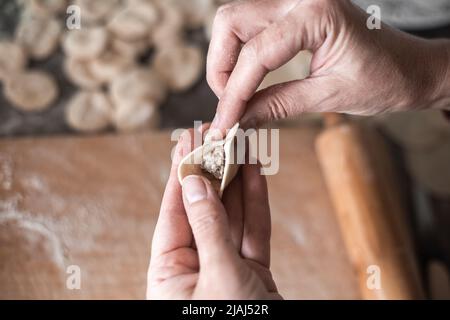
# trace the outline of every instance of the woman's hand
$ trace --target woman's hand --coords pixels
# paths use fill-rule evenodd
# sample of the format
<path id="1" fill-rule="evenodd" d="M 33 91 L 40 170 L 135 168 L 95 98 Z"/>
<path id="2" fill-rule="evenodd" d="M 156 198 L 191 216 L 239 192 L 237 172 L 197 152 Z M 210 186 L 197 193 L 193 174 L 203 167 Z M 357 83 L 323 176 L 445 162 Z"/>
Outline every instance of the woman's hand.
<path id="1" fill-rule="evenodd" d="M 224 131 L 240 120 L 242 126 L 253 127 L 266 122 L 307 112 L 337 112 L 361 115 L 371 115 L 387 111 L 396 111 L 433 106 L 447 109 L 450 104 L 450 41 L 434 41 L 417 38 L 391 28 L 383 24 L 380 30 L 369 30 L 366 26 L 368 15 L 347 0 L 243 0 L 229 3 L 218 10 L 214 23 L 207 64 L 207 77 L 209 84 L 220 100 L 212 127 Z M 277 85 L 255 93 L 267 73 L 285 64 L 301 50 L 309 49 L 313 54 L 310 78 Z"/>
<path id="2" fill-rule="evenodd" d="M 208 181 L 198 176 L 185 177 L 182 188 L 177 179 L 177 167 L 183 156 L 191 150 L 191 131 L 183 135 L 176 149 L 170 176 L 163 199 L 160 214 L 153 239 L 151 259 L 148 274 L 147 298 L 152 299 L 281 299 L 269 270 L 270 258 L 270 237 L 271 225 L 266 182 L 257 165 L 243 165 L 239 174 L 225 191 L 222 203 Z"/>

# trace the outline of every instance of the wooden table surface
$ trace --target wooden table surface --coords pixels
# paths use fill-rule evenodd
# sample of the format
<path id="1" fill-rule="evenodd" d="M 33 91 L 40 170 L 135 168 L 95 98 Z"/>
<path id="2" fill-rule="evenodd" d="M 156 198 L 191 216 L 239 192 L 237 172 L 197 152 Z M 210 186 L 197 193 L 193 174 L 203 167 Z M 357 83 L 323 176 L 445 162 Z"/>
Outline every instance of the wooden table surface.
<path id="1" fill-rule="evenodd" d="M 152 235 L 170 165 L 170 152 L 173 145 L 168 132 L 121 136 L 75 137 L 8 139 L 0 140 L 0 299 L 18 298 L 31 299 L 41 298 L 96 299 L 141 299 L 145 297 L 146 277 Z M 297 129 L 282 129 L 280 133 L 280 172 L 268 178 L 273 227 L 272 244 L 272 270 L 281 294 L 287 299 L 346 299 L 359 297 L 355 276 L 350 266 L 314 152 L 314 141 L 319 129 L 312 127 Z M 67 269 L 71 265 L 78 265 L 81 271 L 81 290 L 66 289 Z"/>

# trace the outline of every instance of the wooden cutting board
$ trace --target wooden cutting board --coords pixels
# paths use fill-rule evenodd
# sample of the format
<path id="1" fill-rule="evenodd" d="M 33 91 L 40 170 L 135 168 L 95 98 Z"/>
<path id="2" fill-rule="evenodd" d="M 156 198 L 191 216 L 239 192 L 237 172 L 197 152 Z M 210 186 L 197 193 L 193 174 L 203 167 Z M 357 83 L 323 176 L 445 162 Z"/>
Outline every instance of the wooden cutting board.
<path id="1" fill-rule="evenodd" d="M 73 137 L 10 139 L 0 140 L 0 299 L 22 298 L 27 299 L 67 298 L 72 299 L 141 299 L 145 297 L 146 277 L 152 235 L 170 165 L 170 152 L 173 146 L 168 132 L 121 136 Z M 307 127 L 299 129 L 283 129 L 280 134 L 280 172 L 268 178 L 273 225 L 272 242 L 272 270 L 280 292 L 286 298 L 310 299 L 359 298 L 356 279 L 350 266 L 314 152 L 314 140 L 318 132 L 317 128 Z M 67 269 L 71 265 L 78 265 L 81 271 L 81 290 L 66 289 Z"/>

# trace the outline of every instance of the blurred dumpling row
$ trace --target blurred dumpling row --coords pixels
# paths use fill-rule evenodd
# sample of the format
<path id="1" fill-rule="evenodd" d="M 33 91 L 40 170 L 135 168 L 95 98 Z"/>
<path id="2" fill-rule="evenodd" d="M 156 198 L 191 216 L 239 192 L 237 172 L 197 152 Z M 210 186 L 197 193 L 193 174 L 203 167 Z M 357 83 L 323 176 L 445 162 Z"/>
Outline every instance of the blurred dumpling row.
<path id="1" fill-rule="evenodd" d="M 205 57 L 202 49 L 187 40 L 185 36 L 187 30 L 204 28 L 205 36 L 209 38 L 212 21 L 218 6 L 227 1 L 201 0 L 73 0 L 18 0 L 23 11 L 13 38 L 0 41 L 0 79 L 3 83 L 3 93 L 13 106 L 25 112 L 39 112 L 51 107 L 59 95 L 58 82 L 52 75 L 37 68 L 28 68 L 29 60 L 38 61 L 47 59 L 61 47 L 64 54 L 63 61 L 64 74 L 78 89 L 67 102 L 65 112 L 66 122 L 71 128 L 83 132 L 97 132 L 112 126 L 120 131 L 134 131 L 157 126 L 160 106 L 171 92 L 182 92 L 190 89 L 199 79 L 204 71 Z"/>

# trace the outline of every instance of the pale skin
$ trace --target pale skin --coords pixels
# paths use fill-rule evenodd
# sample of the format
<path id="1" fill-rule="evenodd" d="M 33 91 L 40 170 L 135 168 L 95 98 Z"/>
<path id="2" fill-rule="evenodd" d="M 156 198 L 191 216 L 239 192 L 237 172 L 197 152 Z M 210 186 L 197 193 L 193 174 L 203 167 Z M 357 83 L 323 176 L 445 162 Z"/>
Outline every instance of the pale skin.
<path id="1" fill-rule="evenodd" d="M 180 161 L 192 148 L 193 142 L 193 130 L 184 133 L 176 148 L 170 175 L 163 198 L 159 217 L 153 238 L 150 264 L 148 274 L 147 299 L 280 299 L 270 271 L 270 233 L 271 227 L 270 214 L 265 177 L 261 175 L 257 165 L 244 165 L 225 193 L 221 202 L 207 179 L 197 176 L 186 177 L 181 187 L 177 177 L 177 168 Z"/>
<path id="2" fill-rule="evenodd" d="M 243 127 L 257 127 L 270 121 L 310 112 L 334 112 L 365 115 L 430 108 L 450 110 L 450 41 L 420 39 L 383 25 L 381 30 L 369 30 L 366 26 L 367 15 L 346 0 L 243 0 L 233 2 L 220 8 L 215 18 L 207 63 L 207 81 L 220 100 L 212 127 L 223 134 L 238 121 Z M 180 186 L 176 176 L 176 169 L 181 157 L 189 151 L 192 132 L 186 134 L 178 145 L 153 239 L 151 259 L 148 275 L 147 297 L 153 299 L 281 299 L 270 272 L 270 213 L 265 179 L 255 166 L 244 165 L 240 174 L 227 189 L 222 204 L 207 181 L 197 176 L 186 177 Z M 313 54 L 310 78 L 281 84 L 256 92 L 265 75 L 283 65 L 301 50 L 310 50 Z"/>
<path id="3" fill-rule="evenodd" d="M 255 127 L 270 121 L 297 115 L 307 112 L 335 112 L 362 115 L 372 115 L 385 112 L 404 111 L 414 108 L 432 108 L 450 109 L 450 41 L 421 39 L 393 29 L 383 24 L 381 30 L 369 30 L 366 25 L 367 14 L 346 0 L 249 0 L 232 2 L 220 8 L 214 20 L 212 38 L 207 59 L 207 81 L 220 100 L 212 127 L 223 132 L 239 121 L 243 127 Z M 301 50 L 310 50 L 313 54 L 310 78 L 277 85 L 255 93 L 267 73 L 283 65 L 296 55 Z"/>

